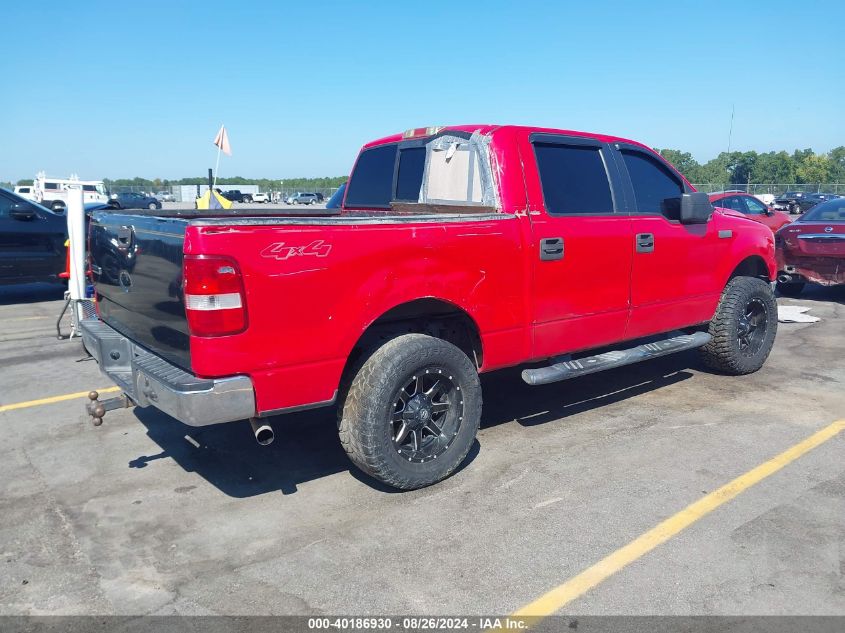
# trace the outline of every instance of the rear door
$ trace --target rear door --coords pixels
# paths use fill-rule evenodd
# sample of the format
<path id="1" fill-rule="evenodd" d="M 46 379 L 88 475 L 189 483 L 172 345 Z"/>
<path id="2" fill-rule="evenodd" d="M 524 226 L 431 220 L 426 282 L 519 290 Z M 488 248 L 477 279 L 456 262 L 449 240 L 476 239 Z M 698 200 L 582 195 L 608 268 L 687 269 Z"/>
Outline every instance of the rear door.
<path id="1" fill-rule="evenodd" d="M 11 283 L 48 280 L 56 279 L 59 272 L 63 271 L 65 266 L 65 252 L 66 226 L 64 218 L 26 200 L 0 191 L 0 279 L 5 283 Z"/>
<path id="2" fill-rule="evenodd" d="M 529 200 L 533 244 L 528 254 L 533 266 L 533 346 L 535 358 L 599 346 L 620 340 L 624 337 L 628 315 L 632 258 L 632 229 L 621 190 L 618 171 L 607 145 L 589 138 L 546 134 L 527 134 L 520 143 Z"/>
<path id="3" fill-rule="evenodd" d="M 629 198 L 633 200 L 634 208 L 632 215 L 634 253 L 633 258 L 630 319 L 627 336 L 632 338 L 665 332 L 706 321 L 711 318 L 722 289 L 714 268 L 721 257 L 727 253 L 732 232 L 727 230 L 721 237 L 712 220 L 705 224 L 684 225 L 679 222 L 681 195 L 689 189 L 682 178 L 667 163 L 651 152 L 638 146 L 615 143 L 616 157 L 621 170 L 627 177 Z"/>

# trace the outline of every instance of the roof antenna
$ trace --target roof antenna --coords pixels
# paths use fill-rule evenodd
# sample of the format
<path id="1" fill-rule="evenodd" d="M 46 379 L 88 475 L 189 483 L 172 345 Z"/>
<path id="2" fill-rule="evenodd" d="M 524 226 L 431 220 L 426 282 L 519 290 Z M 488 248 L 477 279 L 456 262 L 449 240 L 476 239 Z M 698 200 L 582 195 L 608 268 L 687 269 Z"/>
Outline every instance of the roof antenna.
<path id="1" fill-rule="evenodd" d="M 730 121 L 729 132 L 728 142 L 727 149 L 727 153 L 729 156 L 731 149 L 732 131 L 733 127 L 735 107 L 735 103 L 732 103 L 732 108 Z M 726 186 L 730 184 L 731 183 L 726 183 Z"/>

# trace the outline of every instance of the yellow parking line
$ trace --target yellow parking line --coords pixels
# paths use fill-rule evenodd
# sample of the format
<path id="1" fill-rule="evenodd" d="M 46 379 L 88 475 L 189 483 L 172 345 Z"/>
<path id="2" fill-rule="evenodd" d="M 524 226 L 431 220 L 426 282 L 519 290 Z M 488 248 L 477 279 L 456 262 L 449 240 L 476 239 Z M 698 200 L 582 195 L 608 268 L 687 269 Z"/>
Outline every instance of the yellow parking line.
<path id="1" fill-rule="evenodd" d="M 551 615 L 625 567 L 643 556 L 750 487 L 765 479 L 838 434 L 845 429 L 845 419 L 836 421 L 766 462 L 749 471 L 693 503 L 595 564 L 516 611 L 512 617 L 525 617 L 533 625 L 541 618 Z"/>
<path id="2" fill-rule="evenodd" d="M 22 402 L 0 406 L 0 413 L 20 409 L 49 404 L 85 397 L 88 395 L 89 391 L 83 391 L 74 393 L 50 397 L 41 399 Z M 96 390 L 101 394 L 120 391 L 120 387 L 110 387 Z"/>

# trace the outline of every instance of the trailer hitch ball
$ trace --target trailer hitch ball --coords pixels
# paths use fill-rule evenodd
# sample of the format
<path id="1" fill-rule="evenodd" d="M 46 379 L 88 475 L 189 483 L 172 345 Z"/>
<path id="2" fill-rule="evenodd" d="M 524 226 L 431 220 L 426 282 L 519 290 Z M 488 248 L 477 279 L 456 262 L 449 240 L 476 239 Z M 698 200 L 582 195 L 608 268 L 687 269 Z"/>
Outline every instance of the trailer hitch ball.
<path id="1" fill-rule="evenodd" d="M 134 403 L 124 394 L 115 398 L 111 398 L 105 401 L 100 401 L 98 391 L 89 391 L 88 396 L 90 401 L 86 406 L 86 411 L 91 417 L 92 424 L 100 427 L 103 423 L 103 419 L 107 411 L 134 406 Z"/>

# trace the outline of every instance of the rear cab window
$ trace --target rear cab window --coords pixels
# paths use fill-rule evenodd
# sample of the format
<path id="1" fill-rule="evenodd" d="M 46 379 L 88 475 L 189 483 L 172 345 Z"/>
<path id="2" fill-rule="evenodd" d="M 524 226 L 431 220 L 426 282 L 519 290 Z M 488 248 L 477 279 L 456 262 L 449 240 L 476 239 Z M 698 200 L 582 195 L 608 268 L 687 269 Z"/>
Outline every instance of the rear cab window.
<path id="1" fill-rule="evenodd" d="M 488 148 L 489 136 L 447 131 L 440 134 L 367 148 L 361 152 L 349 180 L 343 207 L 349 209 L 391 209 L 394 204 L 413 205 L 418 204 L 431 210 L 432 205 L 459 206 L 498 207 L 497 191 L 493 179 Z"/>

